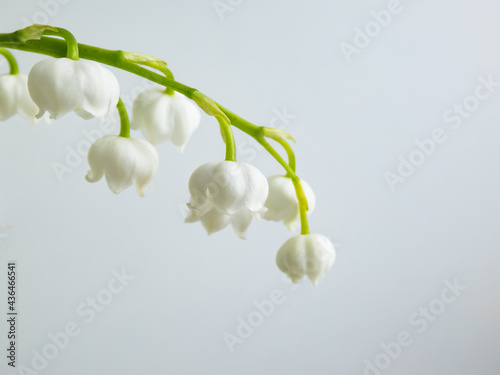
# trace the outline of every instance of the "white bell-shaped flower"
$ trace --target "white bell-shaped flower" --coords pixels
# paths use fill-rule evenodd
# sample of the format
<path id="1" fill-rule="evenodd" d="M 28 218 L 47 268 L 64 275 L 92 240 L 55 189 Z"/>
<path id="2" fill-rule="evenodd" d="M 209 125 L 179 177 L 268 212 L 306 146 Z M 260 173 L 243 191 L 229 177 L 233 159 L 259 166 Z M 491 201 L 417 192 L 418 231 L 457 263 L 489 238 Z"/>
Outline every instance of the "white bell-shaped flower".
<path id="1" fill-rule="evenodd" d="M 98 182 L 104 175 L 109 187 L 113 193 L 117 194 L 134 184 L 140 197 L 144 196 L 144 192 L 149 186 L 158 168 L 159 159 L 158 154 L 153 145 L 143 140 L 112 135 L 106 135 L 95 142 L 90 148 L 88 154 L 88 161 L 91 168 L 86 176 L 86 180 L 90 182 Z"/>
<path id="2" fill-rule="evenodd" d="M 165 142 L 169 140 L 182 152 L 189 139 L 200 123 L 201 116 L 198 107 L 185 96 L 179 93 L 167 94 L 164 87 L 154 87 L 145 91 L 138 96 L 134 102 L 133 107 L 133 115 L 131 123 L 131 128 L 142 132 L 145 138 L 153 144 Z"/>
<path id="3" fill-rule="evenodd" d="M 269 194 L 265 204 L 268 211 L 263 215 L 263 219 L 275 221 L 283 221 L 284 225 L 291 231 L 295 231 L 300 223 L 300 215 L 299 204 L 294 186 L 291 179 L 282 175 L 275 175 L 268 178 L 269 188 Z M 308 215 L 312 213 L 315 207 L 316 201 L 314 193 L 308 183 L 301 179 L 301 185 L 307 200 L 309 209 L 307 212 Z"/>
<path id="4" fill-rule="evenodd" d="M 16 114 L 19 114 L 34 123 L 36 122 L 36 115 L 38 112 L 38 108 L 31 98 L 28 89 L 27 80 L 27 76 L 19 74 L 7 74 L 3 75 L 0 75 L 0 121 L 4 121 Z"/>
<path id="5" fill-rule="evenodd" d="M 301 280 L 305 275 L 316 285 L 333 265 L 336 257 L 336 253 L 333 245 L 329 239 L 325 236 L 320 234 L 308 234 L 295 236 L 286 241 L 279 250 L 277 254 L 276 261 L 278 268 L 288 276 L 295 283 Z"/>
<path id="6" fill-rule="evenodd" d="M 50 118 L 56 119 L 72 111 L 84 119 L 90 119 L 94 117 L 113 119 L 113 114 L 119 99 L 119 84 L 114 74 L 97 62 L 85 60 L 74 60 L 66 58 L 44 60 L 36 64 L 29 73 L 28 84 L 30 95 L 39 108 L 38 119 L 46 112 L 50 113 Z"/>
<path id="7" fill-rule="evenodd" d="M 185 221 L 190 222 L 200 221 L 209 234 L 219 231 L 231 224 L 233 228 L 240 238 L 245 238 L 245 233 L 253 217 L 259 218 L 266 210 L 264 204 L 268 194 L 268 184 L 264 175 L 255 167 L 247 163 L 227 161 L 205 163 L 194 171 L 189 181 L 190 201 L 188 205 L 190 212 Z"/>

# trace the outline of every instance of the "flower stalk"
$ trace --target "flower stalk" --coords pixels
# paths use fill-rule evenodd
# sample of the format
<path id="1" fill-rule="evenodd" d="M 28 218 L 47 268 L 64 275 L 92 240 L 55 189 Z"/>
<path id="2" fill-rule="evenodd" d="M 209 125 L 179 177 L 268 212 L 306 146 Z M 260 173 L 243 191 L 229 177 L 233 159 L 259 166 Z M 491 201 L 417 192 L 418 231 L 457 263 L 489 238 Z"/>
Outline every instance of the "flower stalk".
<path id="1" fill-rule="evenodd" d="M 120 131 L 119 136 L 126 138 L 130 138 L 130 123 L 128 113 L 126 108 L 121 98 L 120 98 L 117 105 L 117 109 L 119 114 L 120 120 Z"/>
<path id="2" fill-rule="evenodd" d="M 43 35 L 47 35 L 58 36 L 62 37 L 66 43 L 67 50 L 66 57 L 73 60 L 79 60 L 79 48 L 76 39 L 72 33 L 65 29 L 61 28 L 55 28 L 55 31 L 48 29 L 43 32 Z"/>
<path id="3" fill-rule="evenodd" d="M 4 48 L 0 48 L 0 55 L 4 56 L 9 64 L 10 70 L 9 74 L 11 75 L 15 75 L 19 74 L 19 68 L 16 60 L 12 53 L 8 50 Z"/>

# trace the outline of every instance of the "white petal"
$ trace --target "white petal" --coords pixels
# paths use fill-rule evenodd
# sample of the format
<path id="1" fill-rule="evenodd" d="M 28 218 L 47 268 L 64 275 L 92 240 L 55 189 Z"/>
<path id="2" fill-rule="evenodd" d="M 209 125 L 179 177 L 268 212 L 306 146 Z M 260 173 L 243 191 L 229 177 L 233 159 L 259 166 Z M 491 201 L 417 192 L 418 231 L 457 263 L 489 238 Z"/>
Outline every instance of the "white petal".
<path id="1" fill-rule="evenodd" d="M 107 135 L 96 141 L 91 147 L 88 154 L 88 161 L 91 168 L 86 177 L 89 182 L 95 182 L 101 179 L 104 174 L 110 190 L 117 194 L 133 184 L 140 196 L 144 196 L 144 190 L 148 187 L 158 168 L 158 155 L 154 147 L 146 141 L 131 138 L 127 138 L 111 135 Z"/>
<path id="2" fill-rule="evenodd" d="M 189 206 L 191 210 L 190 214 L 186 221 L 191 222 L 201 219 L 204 225 L 210 225 L 210 229 L 215 224 L 210 224 L 213 220 L 208 220 L 205 216 L 217 215 L 218 220 L 223 220 L 223 227 L 227 226 L 229 218 L 236 233 L 243 239 L 253 216 L 258 217 L 266 210 L 264 203 L 267 196 L 268 186 L 266 178 L 254 167 L 248 164 L 228 161 L 206 163 L 195 170 L 192 175 L 189 182 L 189 188 L 191 195 Z M 205 211 L 207 206 L 211 209 L 210 214 Z"/>
<path id="3" fill-rule="evenodd" d="M 277 254 L 276 262 L 281 271 L 288 275 L 293 282 L 298 282 L 305 274 L 316 285 L 325 275 L 332 266 L 335 260 L 335 251 L 333 245 L 327 237 L 319 234 L 309 234 L 307 235 L 301 235 L 290 238 L 280 249 Z"/>
<path id="4" fill-rule="evenodd" d="M 12 93 L 16 91 L 17 82 L 14 75 L 0 75 L 0 121 L 4 121 L 14 115 L 16 112 L 17 105 L 16 100 L 16 96 Z"/>
<path id="5" fill-rule="evenodd" d="M 276 175 L 268 178 L 269 188 L 269 194 L 265 204 L 268 209 L 264 216 L 264 219 L 275 221 L 289 221 L 293 222 L 299 218 L 299 207 L 294 186 L 292 180 L 282 175 Z"/>
<path id="6" fill-rule="evenodd" d="M 231 223 L 234 230 L 238 236 L 242 239 L 246 239 L 246 232 L 248 228 L 251 223 L 253 216 L 251 211 L 245 208 L 230 216 Z"/>
<path id="7" fill-rule="evenodd" d="M 172 125 L 168 123 L 167 119 L 168 103 L 168 99 L 166 98 L 165 89 L 161 87 L 154 87 L 145 91 L 138 96 L 134 102 L 133 107 L 133 115 L 131 125 L 131 129 L 141 130 L 146 139 L 153 144 L 157 144 L 166 141 L 170 138 L 172 130 Z"/>
<path id="8" fill-rule="evenodd" d="M 303 236 L 294 236 L 285 242 L 279 250 L 277 254 L 276 261 L 278 268 L 288 276 L 295 283 L 301 280 L 305 274 L 306 270 L 305 245 L 305 240 Z"/>
<path id="9" fill-rule="evenodd" d="M 189 138 L 198 126 L 201 118 L 200 113 L 196 105 L 194 104 L 183 95 L 178 93 L 171 95 L 167 94 L 164 87 L 153 87 L 140 94 L 134 102 L 133 111 L 132 128 L 141 130 L 144 135 L 151 143 L 156 144 L 169 140 L 182 151 Z"/>
<path id="10" fill-rule="evenodd" d="M 32 100 L 28 92 L 27 77 L 23 75 L 18 74 L 16 75 L 0 75 L 0 121 L 4 121 L 17 113 L 34 123 L 36 122 L 36 115 L 38 111 L 38 108 Z"/>
<path id="11" fill-rule="evenodd" d="M 111 118 L 119 98 L 119 87 L 118 82 L 113 74 L 101 65 L 93 61 L 83 60 L 76 61 L 65 58 L 43 60 L 32 68 L 28 78 L 28 86 L 31 97 L 41 110 L 36 117 L 40 118 L 47 111 L 51 117 L 56 119 L 69 112 L 74 111 L 85 120 L 93 117 L 102 118 Z"/>
<path id="12" fill-rule="evenodd" d="M 245 207 L 245 194 L 247 190 L 247 184 L 246 177 L 240 163 L 229 161 L 223 161 L 218 163 L 214 169 L 209 186 L 207 186 L 209 196 L 218 210 L 229 215 L 233 214 Z"/>
<path id="13" fill-rule="evenodd" d="M 225 228 L 230 222 L 230 217 L 220 212 L 214 208 L 201 217 L 201 221 L 209 236 L 213 233 L 221 230 Z"/>
<path id="14" fill-rule="evenodd" d="M 183 95 L 178 93 L 173 94 L 175 95 L 171 95 L 171 120 L 174 126 L 171 141 L 182 153 L 186 144 L 199 125 L 201 119 L 201 115 L 198 107 Z"/>
<path id="15" fill-rule="evenodd" d="M 268 209 L 264 216 L 265 220 L 282 221 L 286 225 L 288 229 L 292 231 L 296 230 L 300 222 L 300 218 L 299 205 L 294 186 L 292 180 L 282 175 L 276 175 L 268 178 L 269 186 L 269 195 L 265 204 Z M 309 185 L 306 181 L 301 180 L 301 184 L 308 202 L 309 209 L 307 213 L 309 215 L 314 211 L 315 205 L 315 197 L 314 193 Z"/>
<path id="16" fill-rule="evenodd" d="M 246 188 L 245 193 L 245 204 L 248 209 L 253 212 L 262 214 L 266 212 L 268 208 L 265 208 L 265 202 L 268 196 L 269 190 L 268 182 L 262 172 L 252 165 L 247 163 L 240 163 L 242 170 L 243 168 Z"/>
<path id="17" fill-rule="evenodd" d="M 197 208 L 202 205 L 208 200 L 207 191 L 208 185 L 210 184 L 213 171 L 218 163 L 219 162 L 209 162 L 197 168 L 192 174 L 189 181 L 189 190 L 191 197 L 190 203 L 193 208 Z"/>

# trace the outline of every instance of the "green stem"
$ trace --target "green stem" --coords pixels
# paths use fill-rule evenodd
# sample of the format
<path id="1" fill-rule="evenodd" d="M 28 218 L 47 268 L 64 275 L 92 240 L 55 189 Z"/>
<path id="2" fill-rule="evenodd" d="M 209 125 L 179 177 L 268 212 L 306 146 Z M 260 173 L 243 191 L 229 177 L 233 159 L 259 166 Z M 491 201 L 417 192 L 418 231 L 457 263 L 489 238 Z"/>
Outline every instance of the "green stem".
<path id="1" fill-rule="evenodd" d="M 288 158 L 288 164 L 293 171 L 294 172 L 296 172 L 296 161 L 294 152 L 287 140 L 282 138 L 277 137 L 275 138 L 271 138 L 281 145 L 285 150 L 287 154 Z"/>
<path id="2" fill-rule="evenodd" d="M 5 57 L 9 64 L 10 70 L 10 75 L 15 75 L 19 74 L 19 68 L 16 60 L 12 53 L 8 50 L 4 48 L 0 48 L 0 55 L 2 55 Z"/>
<path id="3" fill-rule="evenodd" d="M 120 98 L 117 105 L 118 113 L 119 111 L 120 121 L 121 127 L 119 136 L 127 138 L 131 137 L 130 136 L 130 124 L 128 115 L 127 110 L 121 98 Z"/>
<path id="4" fill-rule="evenodd" d="M 236 149 L 234 135 L 231 128 L 231 124 L 226 122 L 223 118 L 217 117 L 226 146 L 226 152 L 225 161 L 231 161 L 236 162 Z"/>
<path id="5" fill-rule="evenodd" d="M 296 178 L 292 178 L 298 200 L 299 200 L 299 207 L 301 226 L 301 234 L 303 235 L 310 234 L 307 215 L 308 207 L 307 200 L 300 182 L 300 179 Z"/>
<path id="6" fill-rule="evenodd" d="M 123 58 L 123 51 L 117 50 L 109 50 L 82 44 L 78 44 L 80 58 L 94 61 L 120 69 L 137 75 L 164 86 L 168 86 L 188 97 L 190 99 L 197 90 L 140 66 L 135 63 L 129 62 Z M 55 38 L 43 37 L 39 40 L 30 40 L 26 42 L 19 42 L 15 33 L 10 34 L 0 34 L 0 46 L 23 51 L 42 54 L 58 58 L 66 56 L 66 42 Z"/>
<path id="7" fill-rule="evenodd" d="M 163 73 L 167 79 L 174 81 L 174 76 L 170 69 L 169 69 L 163 61 L 146 61 L 144 62 L 139 62 L 139 64 L 151 67 Z M 171 87 L 167 86 L 165 92 L 166 94 L 170 95 L 174 95 L 175 91 Z"/>
<path id="8" fill-rule="evenodd" d="M 79 60 L 79 48 L 76 39 L 72 33 L 65 29 L 61 28 L 56 28 L 56 32 L 49 30 L 44 30 L 44 35 L 48 35 L 59 36 L 65 40 L 67 48 L 66 57 L 73 60 Z"/>
<path id="9" fill-rule="evenodd" d="M 308 207 L 308 203 L 299 178 L 291 167 L 271 145 L 267 141 L 261 134 L 256 139 L 283 167 L 287 172 L 287 176 L 292 179 L 296 193 L 297 198 L 299 203 L 299 207 L 301 224 L 301 234 L 310 234 L 307 215 Z"/>
<path id="10" fill-rule="evenodd" d="M 156 69 L 160 71 L 164 74 L 165 74 L 166 78 L 171 79 L 169 80 L 174 80 L 174 76 L 170 69 L 165 66 L 156 67 Z M 168 95 L 173 95 L 175 94 L 175 90 L 174 90 L 168 86 L 167 85 L 165 92 Z"/>

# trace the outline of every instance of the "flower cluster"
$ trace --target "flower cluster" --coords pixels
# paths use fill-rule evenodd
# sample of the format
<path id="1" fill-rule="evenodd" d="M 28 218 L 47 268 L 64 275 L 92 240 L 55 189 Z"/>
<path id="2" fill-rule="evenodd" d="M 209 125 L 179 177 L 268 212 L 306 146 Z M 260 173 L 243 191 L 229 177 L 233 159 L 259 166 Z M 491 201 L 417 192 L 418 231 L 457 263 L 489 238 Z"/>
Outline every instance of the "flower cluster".
<path id="1" fill-rule="evenodd" d="M 0 76 L 0 121 L 6 120 L 15 114 L 19 114 L 34 122 L 48 112 L 50 119 L 58 119 L 71 112 L 86 120 L 94 118 L 112 118 L 117 109 L 120 116 L 121 130 L 119 135 L 107 135 L 97 140 L 90 148 L 88 154 L 89 169 L 85 179 L 93 183 L 105 178 L 111 191 L 117 194 L 133 185 L 142 198 L 158 169 L 159 157 L 154 145 L 169 141 L 182 152 L 201 120 L 199 107 L 208 114 L 217 118 L 226 147 L 226 160 L 204 163 L 193 172 L 188 184 L 190 195 L 189 214 L 184 221 L 190 223 L 200 221 L 209 235 L 231 225 L 239 237 L 244 239 L 253 218 L 282 222 L 291 232 L 301 226 L 301 234 L 290 238 L 278 251 L 276 261 L 279 268 L 296 283 L 306 275 L 315 285 L 323 277 L 335 262 L 335 250 L 329 239 L 322 235 L 309 233 L 307 216 L 313 212 L 316 203 L 313 191 L 307 182 L 298 178 L 295 173 L 295 158 L 286 139 L 292 137 L 284 131 L 244 124 L 240 127 L 265 147 L 286 168 L 286 175 L 275 175 L 267 178 L 255 167 L 250 164 L 236 161 L 236 150 L 231 125 L 238 126 L 238 119 L 230 119 L 219 105 L 201 93 L 185 90 L 189 98 L 166 84 L 149 89 L 138 96 L 134 103 L 131 123 L 120 95 L 119 84 L 113 73 L 98 62 L 80 59 L 77 42 L 67 30 L 50 28 L 51 35 L 61 35 L 67 44 L 67 57 L 46 59 L 34 65 L 28 76 L 21 75 L 11 54 L 0 47 L 0 52 L 10 61 L 11 73 Z M 163 62 L 147 55 L 129 54 L 124 64 L 146 65 L 165 74 L 168 82 L 176 83 Z M 285 148 L 289 156 L 289 163 L 285 162 L 266 141 L 266 137 L 275 140 Z M 137 139 L 130 136 L 130 129 L 140 131 L 146 140 Z"/>

